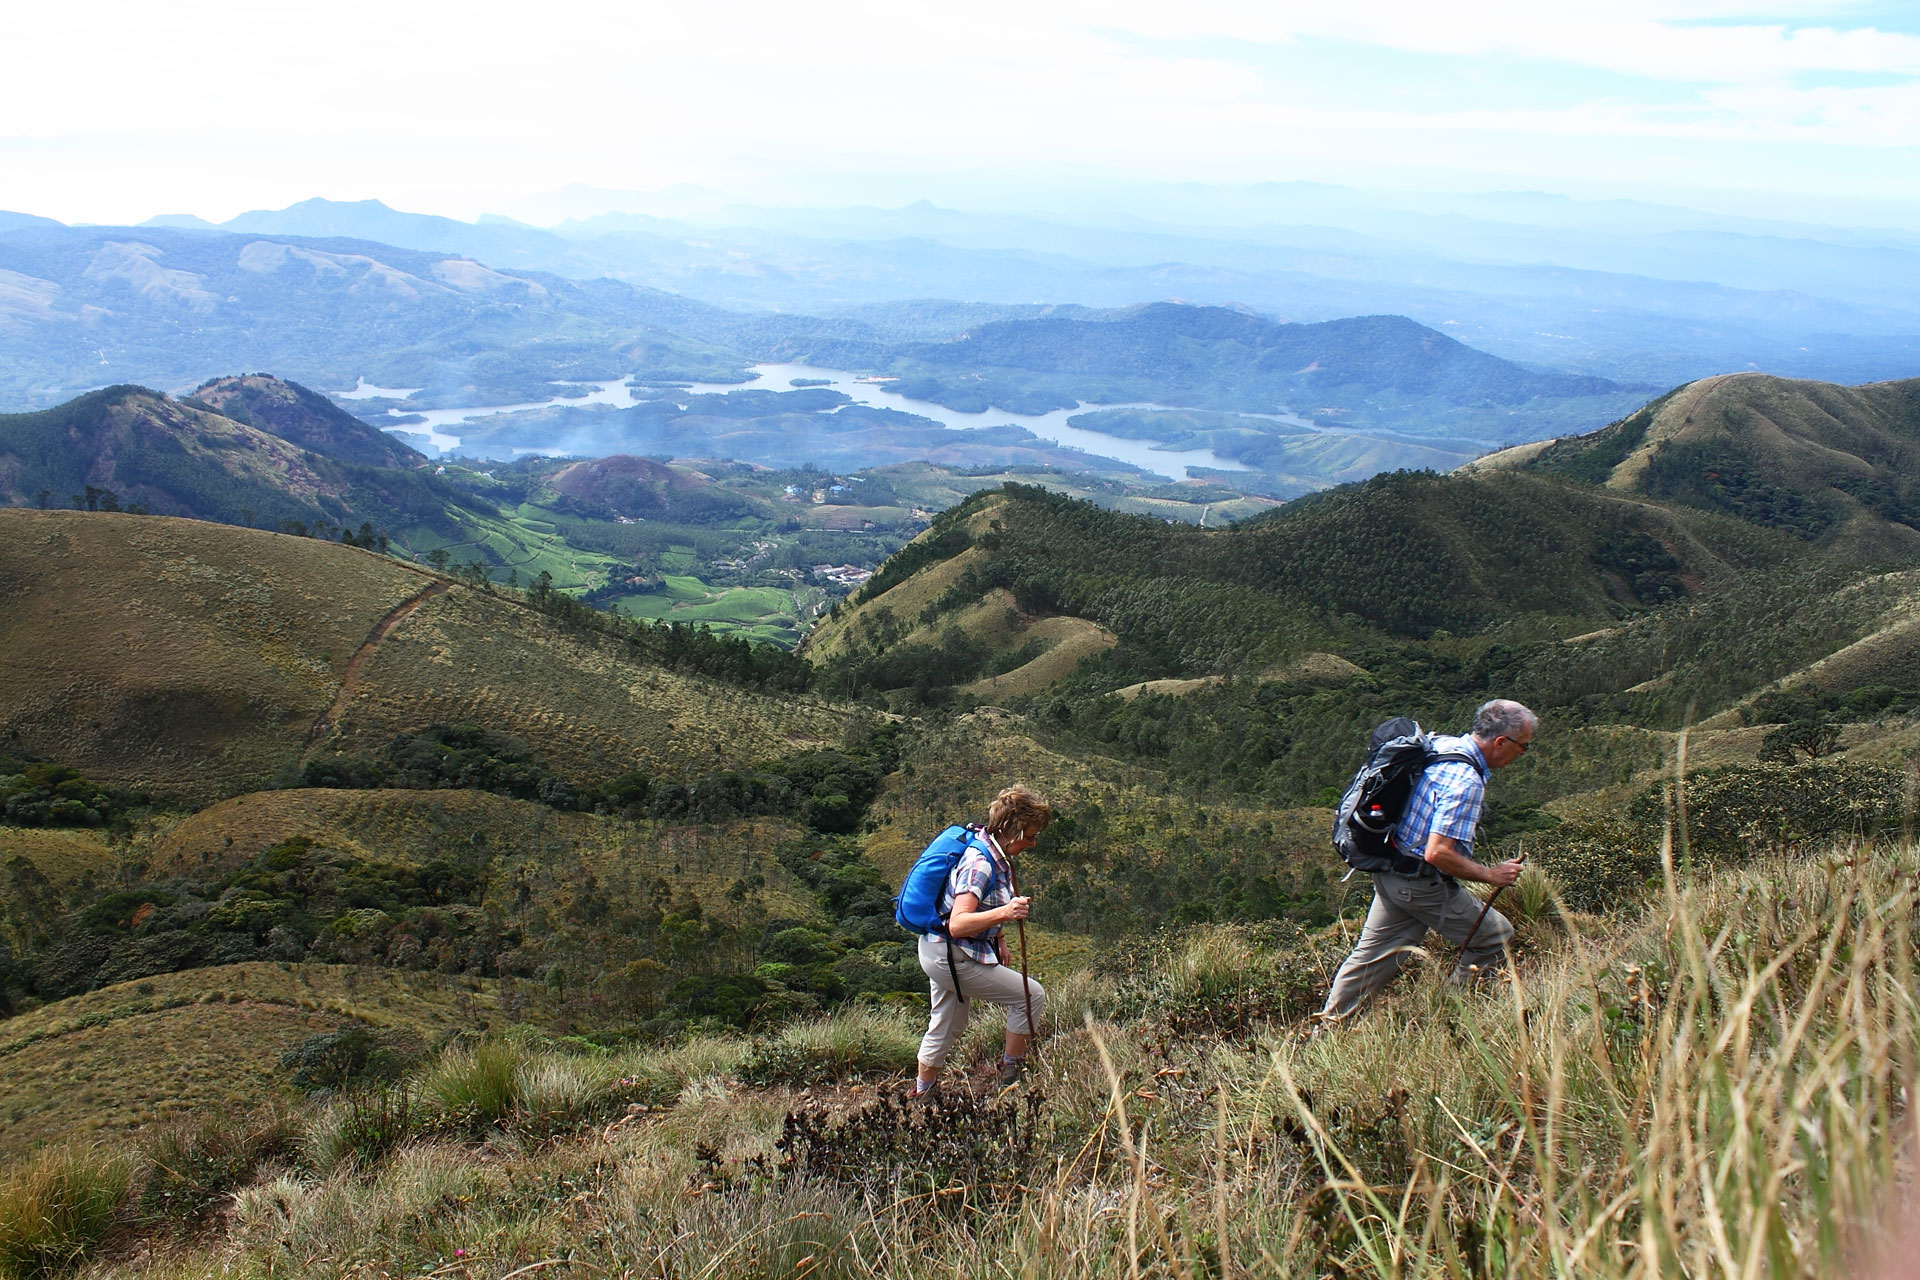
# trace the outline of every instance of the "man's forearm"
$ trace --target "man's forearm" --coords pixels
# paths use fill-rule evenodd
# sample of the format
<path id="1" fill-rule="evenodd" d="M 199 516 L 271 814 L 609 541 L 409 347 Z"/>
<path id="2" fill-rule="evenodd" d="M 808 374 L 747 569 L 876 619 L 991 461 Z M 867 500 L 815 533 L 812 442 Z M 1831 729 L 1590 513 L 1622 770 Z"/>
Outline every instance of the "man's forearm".
<path id="1" fill-rule="evenodd" d="M 1492 883 L 1488 869 L 1465 854 L 1460 845 L 1452 838 L 1435 833 L 1430 836 L 1425 852 L 1425 861 L 1436 870 L 1455 879 Z"/>

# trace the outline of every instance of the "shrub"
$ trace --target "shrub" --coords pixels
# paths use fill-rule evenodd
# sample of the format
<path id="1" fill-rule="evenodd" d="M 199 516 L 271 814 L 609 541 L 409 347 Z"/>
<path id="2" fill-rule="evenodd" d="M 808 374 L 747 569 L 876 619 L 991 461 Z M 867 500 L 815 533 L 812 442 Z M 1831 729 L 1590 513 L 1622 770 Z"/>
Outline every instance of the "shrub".
<path id="1" fill-rule="evenodd" d="M 785 1177 L 815 1179 L 891 1200 L 962 1186 L 976 1200 L 1006 1200 L 1018 1194 L 1033 1162 L 1035 1131 L 1046 1096 L 1039 1090 L 984 1097 L 955 1090 L 917 1099 L 888 1093 L 842 1113 L 829 1102 L 806 1102 L 788 1113 L 776 1147 L 783 1155 L 777 1171 Z"/>
<path id="2" fill-rule="evenodd" d="M 293 1154 L 296 1144 L 294 1123 L 285 1112 L 271 1111 L 241 1120 L 217 1115 L 194 1122 L 167 1125 L 151 1132 L 140 1142 L 140 1156 L 144 1169 L 137 1201 L 137 1215 L 144 1224 L 186 1231 L 201 1222 L 219 1201 L 252 1178 L 263 1164 Z"/>
<path id="3" fill-rule="evenodd" d="M 390 1081 L 402 1075 L 408 1065 L 403 1055 L 379 1039 L 367 1026 L 347 1023 L 334 1031 L 311 1036 L 281 1056 L 279 1066 L 291 1073 L 291 1084 L 309 1094 L 337 1092 L 364 1083 Z"/>
<path id="4" fill-rule="evenodd" d="M 1166 932 L 1140 944 L 1115 950 L 1120 971 L 1112 999 L 1117 1016 L 1136 1018 L 1159 1017 L 1178 1034 L 1245 1033 L 1258 1023 L 1299 1019 L 1320 1005 L 1339 955 L 1323 953 L 1303 927 L 1290 922 L 1276 921 L 1250 925 L 1203 925 Z"/>
<path id="5" fill-rule="evenodd" d="M 799 1086 L 843 1082 L 875 1076 L 896 1076 L 913 1068 L 921 1032 L 890 1011 L 865 1006 L 844 1010 L 826 1019 L 789 1025 L 774 1037 L 757 1044 L 739 1065 L 738 1076 L 743 1082 L 758 1085 L 782 1084 Z"/>
<path id="6" fill-rule="evenodd" d="M 1685 844 L 1692 857 L 1718 863 L 1744 862 L 1758 851 L 1779 850 L 1840 838 L 1869 836 L 1900 824 L 1906 801 L 1906 778 L 1896 770 L 1840 760 L 1835 762 L 1724 768 L 1689 774 L 1686 780 Z M 1667 788 L 1653 788 L 1636 799 L 1629 813 L 1655 847 L 1667 807 Z"/>
<path id="7" fill-rule="evenodd" d="M 74 1268 L 98 1245 L 114 1222 L 130 1186 L 131 1167 L 125 1156 L 67 1147 L 39 1151 L 0 1187 L 0 1274 L 25 1280 Z"/>
<path id="8" fill-rule="evenodd" d="M 1539 851 L 1536 861 L 1569 906 L 1580 911 L 1605 911 L 1632 897 L 1661 875 L 1658 832 L 1650 835 L 1640 827 L 1615 819 L 1565 821 Z"/>

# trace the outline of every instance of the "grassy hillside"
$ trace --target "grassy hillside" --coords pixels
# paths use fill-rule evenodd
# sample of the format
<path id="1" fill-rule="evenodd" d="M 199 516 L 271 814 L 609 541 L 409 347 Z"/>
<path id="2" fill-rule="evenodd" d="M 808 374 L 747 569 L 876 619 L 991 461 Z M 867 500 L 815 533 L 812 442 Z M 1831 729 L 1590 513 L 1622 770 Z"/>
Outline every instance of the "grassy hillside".
<path id="1" fill-rule="evenodd" d="M 396 734 L 440 721 L 510 726 L 547 767 L 584 784 L 637 768 L 691 775 L 787 755 L 809 743 L 836 742 L 852 720 L 846 712 L 802 700 L 776 700 L 665 669 L 621 641 L 576 631 L 511 597 L 472 589 L 365 550 L 191 521 L 94 513 L 0 510 L 0 578 L 10 589 L 0 639 L 14 675 L 0 691 L 0 734 L 13 748 L 58 760 L 104 781 L 201 803 L 258 788 L 296 771 L 312 753 L 377 753 Z"/>
<path id="2" fill-rule="evenodd" d="M 1561 441 L 1509 464 L 1572 476 L 1619 492 L 1638 494 L 1725 514 L 1829 547 L 1836 555 L 1872 564 L 1908 564 L 1920 550 L 1920 494 L 1913 477 L 1920 472 L 1920 380 L 1845 387 L 1744 373 L 1691 383 L 1599 433 Z"/>
<path id="3" fill-rule="evenodd" d="M 50 1140 L 103 1137 L 190 1117 L 250 1109 L 284 1096 L 288 1071 L 278 1060 L 310 1038 L 356 1024 L 417 1055 L 454 1034 L 540 1020 L 550 1001 L 545 984 L 347 965 L 253 962 L 154 976 L 101 988 L 0 1023 L 0 1060 L 6 1063 L 9 1088 L 0 1108 L 0 1153 L 14 1158 Z"/>
<path id="4" fill-rule="evenodd" d="M 939 1105 L 911 1111 L 897 1101 L 917 1038 L 914 1018 L 871 1009 L 748 1042 L 703 1040 L 606 1056 L 502 1042 L 454 1048 L 413 1075 L 368 1126 L 366 1100 L 248 1124 L 210 1114 L 128 1152 L 116 1178 L 110 1150 L 33 1166 L 42 1203 L 95 1188 L 128 1227 L 34 1232 L 94 1253 L 90 1275 L 151 1274 L 150 1244 L 170 1238 L 169 1273 L 204 1277 L 258 1269 L 305 1277 L 377 1268 L 504 1277 L 530 1267 L 891 1278 L 976 1269 L 984 1256 L 1068 1276 L 1251 1274 L 1640 1277 L 1749 1270 L 1799 1278 L 1854 1273 L 1904 1238 L 1885 1196 L 1902 1168 L 1900 1095 L 1919 1044 L 1903 993 L 1912 985 L 1913 849 L 1893 845 L 1846 859 L 1774 858 L 1696 881 L 1668 874 L 1643 898 L 1600 920 L 1515 904 L 1525 939 L 1516 982 L 1481 994 L 1446 990 L 1433 957 L 1417 956 L 1381 1008 L 1315 1041 L 1298 1034 L 1342 940 L 1211 927 L 1137 946 L 1054 986 L 1050 1025 L 1028 1087 L 998 1100 L 958 1079 Z M 958 1075 L 978 1074 L 995 1040 L 989 1024 L 963 1042 Z M 23 1181 L 0 1197 L 0 1229 L 24 1230 Z M 176 1151 L 207 1153 L 181 1173 Z"/>
<path id="5" fill-rule="evenodd" d="M 1036 734 L 1071 754 L 1097 753 L 1167 770 L 1168 780 L 1199 795 L 1248 796 L 1282 807 L 1318 800 L 1344 780 L 1368 726 L 1397 713 L 1457 726 L 1488 696 L 1517 696 L 1540 710 L 1565 756 L 1550 773 L 1523 769 L 1527 804 L 1554 800 L 1643 766 L 1616 727 L 1663 733 L 1711 716 L 1758 717 L 1821 748 L 1835 729 L 1920 697 L 1910 580 L 1920 547 L 1898 504 L 1913 424 L 1908 383 L 1848 390 L 1741 377 L 1683 388 L 1597 435 L 1494 458 L 1454 475 L 1392 474 L 1309 497 L 1225 531 L 1133 519 L 1018 485 L 952 507 L 809 636 L 805 652 L 821 665 L 823 687 L 902 708 L 989 701 L 1029 715 Z M 1061 628 L 1114 638 L 1078 652 L 1048 642 Z M 1329 656 L 1319 677 L 1295 680 L 1283 674 L 1314 653 Z"/>

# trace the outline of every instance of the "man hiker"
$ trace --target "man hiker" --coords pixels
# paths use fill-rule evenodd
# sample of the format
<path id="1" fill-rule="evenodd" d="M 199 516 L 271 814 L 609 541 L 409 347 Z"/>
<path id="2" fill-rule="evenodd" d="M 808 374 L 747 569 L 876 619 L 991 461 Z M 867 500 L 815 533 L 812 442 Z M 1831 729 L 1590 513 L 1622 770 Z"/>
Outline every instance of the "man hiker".
<path id="1" fill-rule="evenodd" d="M 1487 702 L 1477 712 L 1467 737 L 1435 736 L 1433 754 L 1456 753 L 1469 760 L 1435 760 L 1417 780 L 1393 834 L 1393 848 L 1424 863 L 1416 874 L 1373 871 L 1374 897 L 1357 944 L 1336 973 L 1326 1004 L 1316 1019 L 1316 1030 L 1346 1018 L 1383 987 L 1430 928 L 1457 945 L 1471 940 L 1471 947 L 1459 956 L 1451 980 L 1463 984 L 1503 969 L 1513 925 L 1496 910 L 1489 909 L 1457 883 L 1464 878 L 1503 888 L 1519 878 L 1522 863 L 1514 859 L 1490 867 L 1472 859 L 1473 843 L 1483 804 L 1486 772 L 1506 767 L 1527 752 L 1538 724 L 1535 714 L 1517 702 L 1502 699 Z"/>

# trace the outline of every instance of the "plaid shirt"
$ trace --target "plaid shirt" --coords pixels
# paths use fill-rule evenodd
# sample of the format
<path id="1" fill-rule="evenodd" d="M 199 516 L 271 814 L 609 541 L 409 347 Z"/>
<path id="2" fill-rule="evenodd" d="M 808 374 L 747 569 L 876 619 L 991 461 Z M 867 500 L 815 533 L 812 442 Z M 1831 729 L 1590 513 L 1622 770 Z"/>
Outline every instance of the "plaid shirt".
<path id="1" fill-rule="evenodd" d="M 990 835 L 980 833 L 956 862 L 941 898 L 940 907 L 943 918 L 950 915 L 957 897 L 971 893 L 979 898 L 979 911 L 1004 906 L 1011 898 L 1011 870 L 996 841 Z M 952 937 L 953 944 L 971 958 L 984 965 L 999 964 L 996 943 L 1003 929 L 997 924 L 972 937 Z"/>
<path id="2" fill-rule="evenodd" d="M 1483 804 L 1485 785 L 1484 774 L 1465 762 L 1443 761 L 1430 766 L 1417 781 L 1393 838 L 1394 846 L 1405 854 L 1424 859 L 1429 837 L 1436 832 L 1457 841 L 1464 855 L 1472 857 L 1472 847 Z M 1471 737 L 1436 736 L 1431 745 L 1435 753 L 1458 752 L 1472 756 L 1485 770 L 1485 758 Z"/>

